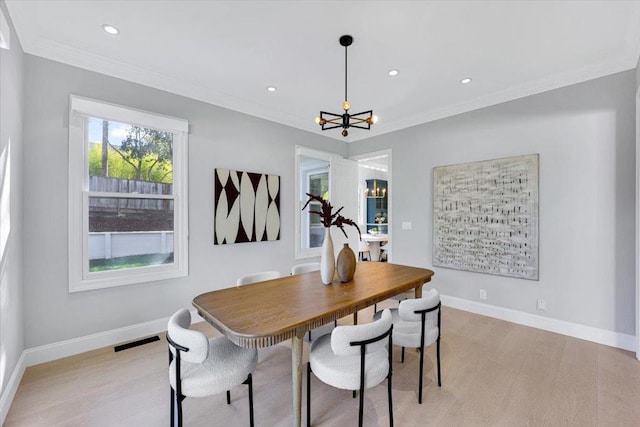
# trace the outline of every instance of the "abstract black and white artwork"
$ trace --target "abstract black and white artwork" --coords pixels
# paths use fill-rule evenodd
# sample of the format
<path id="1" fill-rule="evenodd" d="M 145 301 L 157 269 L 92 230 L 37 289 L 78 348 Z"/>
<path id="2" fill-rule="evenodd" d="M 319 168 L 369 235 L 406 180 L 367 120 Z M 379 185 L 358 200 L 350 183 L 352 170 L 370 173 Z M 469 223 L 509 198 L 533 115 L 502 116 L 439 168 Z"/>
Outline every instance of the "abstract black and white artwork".
<path id="1" fill-rule="evenodd" d="M 539 156 L 534 154 L 515 157 L 438 167 L 433 169 L 433 265 L 442 267 L 527 279 L 538 280 L 538 199 Z"/>
<path id="2" fill-rule="evenodd" d="M 219 245 L 246 242 L 271 241 L 280 239 L 280 177 L 276 175 L 271 175 L 223 169 L 215 169 L 214 178 L 214 203 L 215 207 L 214 228 L 214 244 Z"/>

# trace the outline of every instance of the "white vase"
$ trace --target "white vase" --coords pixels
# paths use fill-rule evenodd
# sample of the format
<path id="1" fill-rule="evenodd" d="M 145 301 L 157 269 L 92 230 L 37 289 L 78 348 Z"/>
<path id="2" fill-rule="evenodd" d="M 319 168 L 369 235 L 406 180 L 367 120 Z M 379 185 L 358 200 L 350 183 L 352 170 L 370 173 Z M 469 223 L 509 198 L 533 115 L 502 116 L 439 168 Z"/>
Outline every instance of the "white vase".
<path id="1" fill-rule="evenodd" d="M 325 234 L 321 250 L 320 270 L 321 278 L 323 284 L 331 284 L 335 273 L 335 258 L 333 244 L 330 232 L 330 228 L 325 228 Z"/>

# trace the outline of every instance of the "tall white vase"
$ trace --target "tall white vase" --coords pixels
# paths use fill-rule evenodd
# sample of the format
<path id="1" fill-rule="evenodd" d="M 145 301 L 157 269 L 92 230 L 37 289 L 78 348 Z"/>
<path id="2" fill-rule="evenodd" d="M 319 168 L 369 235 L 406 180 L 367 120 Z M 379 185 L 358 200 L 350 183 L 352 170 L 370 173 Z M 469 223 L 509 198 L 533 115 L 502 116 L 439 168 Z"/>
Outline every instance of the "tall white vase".
<path id="1" fill-rule="evenodd" d="M 335 262 L 334 248 L 330 232 L 330 228 L 325 228 L 325 234 L 322 246 L 320 265 L 320 269 L 321 279 L 324 284 L 331 284 L 333 280 L 336 265 Z"/>

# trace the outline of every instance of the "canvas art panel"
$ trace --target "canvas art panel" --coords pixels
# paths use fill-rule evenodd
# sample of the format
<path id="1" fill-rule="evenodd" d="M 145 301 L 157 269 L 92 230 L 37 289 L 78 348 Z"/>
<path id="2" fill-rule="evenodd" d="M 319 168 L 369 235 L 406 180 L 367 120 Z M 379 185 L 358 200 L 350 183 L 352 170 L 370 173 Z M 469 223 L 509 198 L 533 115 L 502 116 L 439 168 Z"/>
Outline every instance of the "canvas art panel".
<path id="1" fill-rule="evenodd" d="M 436 167 L 433 171 L 433 265 L 441 267 L 527 279 L 538 280 L 538 208 L 539 156 L 535 154 L 462 164 Z"/>
<path id="2" fill-rule="evenodd" d="M 280 176 L 223 169 L 215 169 L 214 176 L 214 244 L 219 245 L 246 242 L 271 241 L 280 239 Z"/>

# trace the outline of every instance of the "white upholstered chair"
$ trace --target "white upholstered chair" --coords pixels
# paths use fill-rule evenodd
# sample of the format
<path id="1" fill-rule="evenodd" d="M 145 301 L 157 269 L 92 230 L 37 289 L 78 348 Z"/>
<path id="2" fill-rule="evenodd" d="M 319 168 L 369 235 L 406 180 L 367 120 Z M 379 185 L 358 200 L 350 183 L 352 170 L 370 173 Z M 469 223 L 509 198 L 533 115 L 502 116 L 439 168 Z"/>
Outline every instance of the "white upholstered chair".
<path id="1" fill-rule="evenodd" d="M 420 349 L 420 371 L 418 401 L 422 404 L 422 392 L 424 357 L 424 348 L 437 342 L 437 362 L 438 386 L 441 386 L 440 351 L 441 323 L 441 304 L 439 294 L 436 289 L 430 289 L 424 293 L 421 299 L 407 299 L 400 302 L 398 309 L 391 309 L 394 327 L 394 344 L 402 347 L 402 362 L 404 362 L 404 351 L 405 347 Z M 380 318 L 381 313 L 374 314 L 374 320 Z"/>
<path id="2" fill-rule="evenodd" d="M 391 252 L 391 244 L 392 243 L 388 242 L 380 247 L 380 260 L 383 261 L 389 261 L 389 259 Z"/>
<path id="3" fill-rule="evenodd" d="M 364 240 L 360 240 L 358 246 L 358 260 L 360 261 L 364 261 L 365 259 L 365 253 L 369 261 L 371 259 L 370 252 L 370 248 L 369 244 L 365 241 Z"/>
<path id="4" fill-rule="evenodd" d="M 257 282 L 275 279 L 279 278 L 282 276 L 279 271 L 263 271 L 242 276 L 237 279 L 237 286 L 240 286 Z"/>
<path id="5" fill-rule="evenodd" d="M 307 367 L 307 425 L 310 426 L 311 417 L 310 400 L 310 386 L 311 372 L 323 382 L 336 388 L 353 391 L 360 390 L 359 411 L 359 427 L 363 422 L 364 390 L 379 385 L 386 377 L 388 385 L 388 398 L 390 425 L 393 426 L 392 391 L 391 369 L 392 365 L 392 315 L 388 309 L 381 313 L 380 319 L 368 324 L 341 326 L 336 327 L 330 335 L 324 335 L 314 341 L 311 345 Z"/>
<path id="6" fill-rule="evenodd" d="M 230 389 L 241 384 L 248 384 L 249 400 L 250 426 L 254 426 L 253 407 L 252 373 L 257 365 L 258 358 L 256 349 L 245 348 L 237 346 L 225 337 L 217 337 L 209 339 L 200 331 L 190 330 L 191 316 L 187 309 L 183 308 L 174 314 L 168 322 L 167 337 L 169 345 L 169 379 L 171 391 L 171 426 L 182 426 L 182 401 L 187 397 L 204 397 L 227 391 L 227 404 L 230 404 Z"/>
<path id="7" fill-rule="evenodd" d="M 312 262 L 308 263 L 299 264 L 292 266 L 291 271 L 292 275 L 302 274 L 321 270 L 320 269 L 320 262 Z M 331 332 L 334 326 L 337 326 L 337 321 L 334 321 L 333 324 L 329 323 L 321 326 L 312 330 L 308 331 L 307 335 L 307 339 L 309 342 L 312 341 L 313 337 L 318 337 L 327 333 Z"/>
<path id="8" fill-rule="evenodd" d="M 310 272 L 319 271 L 320 269 L 320 263 L 318 262 L 310 262 L 312 263 L 307 263 L 299 264 L 292 266 L 291 270 L 291 274 L 293 275 L 302 274 Z"/>

